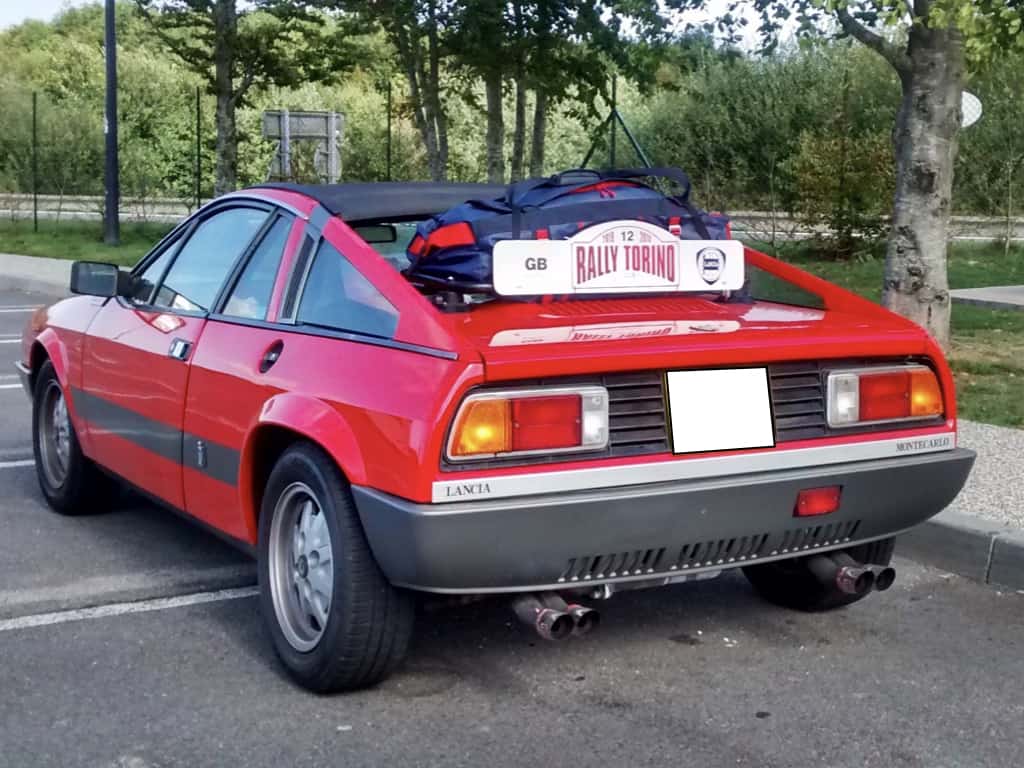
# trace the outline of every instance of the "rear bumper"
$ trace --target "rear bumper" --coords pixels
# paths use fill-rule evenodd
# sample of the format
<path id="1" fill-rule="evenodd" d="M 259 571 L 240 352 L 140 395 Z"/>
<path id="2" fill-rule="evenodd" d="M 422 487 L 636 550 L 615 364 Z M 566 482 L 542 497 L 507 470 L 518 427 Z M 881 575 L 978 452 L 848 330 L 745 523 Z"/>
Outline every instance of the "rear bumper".
<path id="1" fill-rule="evenodd" d="M 25 364 L 18 360 L 14 365 L 19 374 L 19 378 L 23 388 L 28 396 L 31 398 L 33 393 L 32 392 L 30 381 L 31 370 Z"/>
<path id="2" fill-rule="evenodd" d="M 917 525 L 945 508 L 962 489 L 976 456 L 972 450 L 956 449 L 939 453 L 734 476 L 466 503 L 432 504 L 415 503 L 365 487 L 353 486 L 354 497 L 371 547 L 386 576 L 396 585 L 431 592 L 467 593 L 562 589 L 591 584 L 649 579 L 732 567 L 790 557 L 808 550 L 827 550 L 890 536 Z M 832 485 L 842 485 L 841 509 L 823 517 L 797 518 L 792 515 L 796 496 L 801 489 Z"/>

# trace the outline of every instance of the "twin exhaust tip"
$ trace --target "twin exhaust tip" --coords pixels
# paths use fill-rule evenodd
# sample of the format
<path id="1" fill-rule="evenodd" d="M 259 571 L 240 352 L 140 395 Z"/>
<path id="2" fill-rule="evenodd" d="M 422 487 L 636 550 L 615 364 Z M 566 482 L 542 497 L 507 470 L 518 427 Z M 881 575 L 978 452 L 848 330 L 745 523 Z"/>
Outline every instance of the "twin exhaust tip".
<path id="1" fill-rule="evenodd" d="M 871 566 L 860 564 L 843 552 L 811 556 L 806 562 L 807 567 L 819 582 L 824 586 L 837 589 L 844 594 L 861 596 L 872 590 L 884 591 L 891 587 L 895 579 L 895 570 L 889 566 Z"/>
<path id="2" fill-rule="evenodd" d="M 513 601 L 513 611 L 519 620 L 536 631 L 539 636 L 547 640 L 561 640 L 573 635 L 583 635 L 594 629 L 599 623 L 599 613 L 594 609 L 578 604 L 567 604 L 561 597 L 554 593 L 545 593 L 538 595 L 522 595 Z"/>

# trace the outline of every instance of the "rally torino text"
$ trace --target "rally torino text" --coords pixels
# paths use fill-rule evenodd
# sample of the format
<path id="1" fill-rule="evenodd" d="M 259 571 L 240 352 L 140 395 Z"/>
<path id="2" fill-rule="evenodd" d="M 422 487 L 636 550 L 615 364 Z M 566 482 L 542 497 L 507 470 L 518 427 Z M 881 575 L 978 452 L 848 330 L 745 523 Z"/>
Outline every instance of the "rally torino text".
<path id="1" fill-rule="evenodd" d="M 577 285 L 616 271 L 627 271 L 642 272 L 670 282 L 676 282 L 676 244 L 654 244 L 628 245 L 577 245 L 575 251 Z"/>

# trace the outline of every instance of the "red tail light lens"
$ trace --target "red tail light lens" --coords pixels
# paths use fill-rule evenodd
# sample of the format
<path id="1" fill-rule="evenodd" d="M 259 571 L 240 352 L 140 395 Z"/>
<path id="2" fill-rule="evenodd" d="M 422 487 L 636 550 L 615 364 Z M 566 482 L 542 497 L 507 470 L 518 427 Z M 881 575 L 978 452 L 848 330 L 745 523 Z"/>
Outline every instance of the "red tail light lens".
<path id="1" fill-rule="evenodd" d="M 839 509 L 841 494 L 841 485 L 800 490 L 798 494 L 794 510 L 794 517 L 806 517 L 824 515 L 834 512 Z"/>
<path id="2" fill-rule="evenodd" d="M 581 399 L 578 394 L 512 400 L 512 414 L 511 451 L 527 451 L 573 447 L 580 445 L 582 424 Z"/>
<path id="3" fill-rule="evenodd" d="M 906 418 L 910 415 L 910 373 L 906 371 L 873 374 L 862 374 L 860 377 L 859 406 L 861 421 L 875 421 Z"/>

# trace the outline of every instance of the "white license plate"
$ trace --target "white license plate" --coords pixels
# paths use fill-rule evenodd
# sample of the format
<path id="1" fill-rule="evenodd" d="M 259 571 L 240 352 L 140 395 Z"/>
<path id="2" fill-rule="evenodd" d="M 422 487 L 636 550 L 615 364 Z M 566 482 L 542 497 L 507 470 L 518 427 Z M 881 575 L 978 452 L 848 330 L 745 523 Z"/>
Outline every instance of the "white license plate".
<path id="1" fill-rule="evenodd" d="M 674 453 L 690 453 L 771 447 L 775 445 L 767 368 L 756 368 L 671 371 L 667 374 L 668 398 L 673 449 Z"/>

